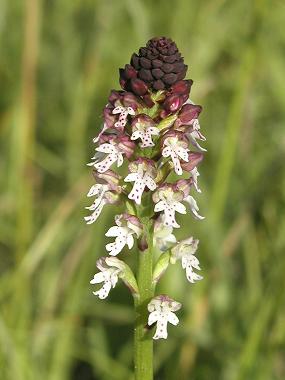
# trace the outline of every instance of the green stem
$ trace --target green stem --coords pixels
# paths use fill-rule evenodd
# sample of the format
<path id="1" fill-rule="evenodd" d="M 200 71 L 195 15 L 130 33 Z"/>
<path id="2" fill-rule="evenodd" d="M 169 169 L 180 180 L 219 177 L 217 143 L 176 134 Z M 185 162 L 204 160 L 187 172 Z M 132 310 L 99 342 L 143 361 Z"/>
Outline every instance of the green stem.
<path id="1" fill-rule="evenodd" d="M 147 306 L 153 296 L 154 292 L 152 280 L 152 270 L 153 262 L 152 241 L 153 237 L 152 226 L 148 218 L 143 218 L 142 222 L 144 226 L 144 233 L 148 246 L 146 250 L 138 252 L 138 257 L 137 280 L 139 291 L 139 296 L 135 301 L 135 305 L 136 317 L 134 333 L 134 353 L 135 375 L 135 380 L 153 380 L 153 344 L 152 335 L 146 327 L 147 325 L 148 313 Z"/>

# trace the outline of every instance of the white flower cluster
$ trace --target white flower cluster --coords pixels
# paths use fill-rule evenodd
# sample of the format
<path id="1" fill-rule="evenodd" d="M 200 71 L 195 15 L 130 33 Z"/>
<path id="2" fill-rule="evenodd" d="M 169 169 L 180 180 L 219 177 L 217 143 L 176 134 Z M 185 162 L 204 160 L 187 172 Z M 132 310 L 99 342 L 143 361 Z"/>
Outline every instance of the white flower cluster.
<path id="1" fill-rule="evenodd" d="M 172 231 L 180 227 L 176 214 L 187 214 L 187 207 L 196 219 L 202 220 L 196 200 L 190 193 L 194 189 L 197 193 L 201 193 L 198 183 L 199 174 L 197 166 L 202 159 L 204 149 L 198 144 L 197 140 L 205 141 L 205 137 L 201 134 L 198 118 L 202 108 L 186 100 L 190 90 L 189 83 L 180 83 L 173 92 L 177 91 L 176 106 L 169 108 L 165 99 L 164 107 L 150 99 L 138 97 L 129 92 L 120 92 L 112 91 L 109 101 L 104 110 L 104 125 L 98 137 L 93 139 L 97 146 L 92 161 L 88 165 L 94 168 L 95 183 L 90 189 L 87 196 L 94 197 L 94 202 L 86 208 L 91 211 L 91 215 L 85 217 L 86 223 L 91 224 L 95 222 L 107 204 L 117 204 L 125 202 L 128 212 L 115 216 L 115 225 L 109 228 L 105 235 L 115 240 L 105 245 L 108 256 L 103 257 L 97 261 L 98 271 L 90 283 L 95 285 L 102 284 L 101 288 L 93 293 L 101 299 L 106 298 L 112 288 L 114 288 L 120 278 L 133 290 L 137 291 L 136 280 L 130 268 L 121 260 L 116 257 L 126 247 L 131 250 L 136 239 L 140 239 L 140 245 L 143 241 L 143 223 L 139 218 L 137 210 L 148 207 L 154 221 L 154 246 L 162 252 L 161 256 L 170 260 L 163 260 L 163 271 L 168 264 L 180 260 L 189 282 L 193 283 L 203 278 L 195 272 L 200 270 L 199 261 L 195 255 L 199 242 L 192 237 L 178 242 Z M 148 305 L 149 317 L 148 322 L 149 326 L 156 324 L 154 339 L 167 338 L 167 323 L 177 325 L 179 321 L 174 312 L 180 309 L 181 305 L 164 294 L 153 298 Z M 172 171 L 179 179 L 171 183 L 164 181 Z M 193 152 L 189 149 L 192 144 L 198 151 Z M 148 107 L 153 112 L 146 112 Z M 128 174 L 124 173 L 128 166 Z"/>

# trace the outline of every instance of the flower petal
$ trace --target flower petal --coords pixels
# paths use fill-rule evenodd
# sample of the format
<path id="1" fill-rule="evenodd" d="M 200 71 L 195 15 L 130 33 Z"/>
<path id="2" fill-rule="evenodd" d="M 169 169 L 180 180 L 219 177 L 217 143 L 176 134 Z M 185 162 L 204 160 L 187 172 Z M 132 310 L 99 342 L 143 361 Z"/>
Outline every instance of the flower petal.
<path id="1" fill-rule="evenodd" d="M 103 272 L 99 272 L 95 274 L 93 278 L 90 282 L 90 284 L 97 284 L 105 281 L 105 277 Z"/>
<path id="2" fill-rule="evenodd" d="M 134 185 L 131 192 L 129 193 L 128 198 L 134 200 L 136 204 L 141 204 L 141 199 L 143 192 L 145 188 L 145 186 L 144 182 L 139 179 L 134 183 Z"/>
<path id="3" fill-rule="evenodd" d="M 117 165 L 118 167 L 122 166 L 123 162 L 123 157 L 122 153 L 118 153 L 117 160 Z"/>
<path id="4" fill-rule="evenodd" d="M 117 161 L 118 157 L 117 154 L 113 153 L 111 153 L 102 161 L 94 164 L 94 166 L 98 171 L 99 173 L 103 173 L 109 169 L 112 165 L 113 163 Z"/>
<path id="5" fill-rule="evenodd" d="M 152 191 L 154 191 L 155 190 L 157 186 L 155 182 L 150 176 L 146 174 L 144 178 L 145 183 L 148 188 Z"/>
<path id="6" fill-rule="evenodd" d="M 189 196 L 185 198 L 185 201 L 189 204 L 191 211 L 196 218 L 200 220 L 204 220 L 202 219 L 206 218 L 198 214 L 199 208 L 197 204 L 197 203 L 193 197 L 189 195 Z"/>
<path id="7" fill-rule="evenodd" d="M 168 147 L 163 148 L 162 152 L 162 156 L 167 158 L 168 157 L 170 156 L 172 151 L 170 147 L 166 146 Z"/>
<path id="8" fill-rule="evenodd" d="M 168 335 L 167 330 L 167 320 L 164 315 L 163 317 L 161 316 L 157 323 L 157 326 L 155 334 L 153 338 L 153 339 L 157 340 L 158 339 L 167 339 Z"/>
<path id="9" fill-rule="evenodd" d="M 106 282 L 105 282 L 101 289 L 100 289 L 97 291 L 92 293 L 97 296 L 101 299 L 105 299 L 108 295 L 110 291 L 112 286 L 110 281 Z"/>
<path id="10" fill-rule="evenodd" d="M 158 311 L 154 311 L 150 313 L 148 319 L 148 325 L 150 326 L 156 322 L 158 321 L 159 317 L 159 313 Z"/>
<path id="11" fill-rule="evenodd" d="M 156 212 L 160 212 L 164 210 L 166 206 L 166 202 L 164 201 L 160 201 L 155 205 L 154 210 Z"/>
<path id="12" fill-rule="evenodd" d="M 136 139 L 140 138 L 142 139 L 144 134 L 143 133 L 142 131 L 137 130 L 133 132 L 131 136 L 131 140 L 138 140 Z"/>
<path id="13" fill-rule="evenodd" d="M 116 239 L 115 242 L 111 243 L 109 243 L 106 245 L 106 249 L 109 253 L 110 254 L 108 255 L 115 256 L 121 252 L 125 245 L 125 243 L 121 240 Z"/>
<path id="14" fill-rule="evenodd" d="M 183 171 L 181 167 L 180 161 L 176 155 L 176 154 L 172 152 L 171 155 L 171 156 L 174 166 L 175 171 L 177 175 L 182 175 L 183 173 Z"/>
<path id="15" fill-rule="evenodd" d="M 114 114 L 118 114 L 124 112 L 125 108 L 124 110 L 124 107 L 120 106 L 117 106 L 117 108 L 116 106 L 112 112 Z"/>
<path id="16" fill-rule="evenodd" d="M 186 208 L 183 204 L 179 202 L 175 202 L 174 207 L 175 211 L 176 211 L 182 214 L 186 214 Z"/>
<path id="17" fill-rule="evenodd" d="M 128 174 L 124 180 L 126 182 L 133 182 L 137 180 L 138 178 L 139 180 L 139 176 L 138 173 L 132 173 Z"/>
<path id="18" fill-rule="evenodd" d="M 171 323 L 173 325 L 177 325 L 179 323 L 179 319 L 178 318 L 173 312 L 169 311 L 167 315 L 167 319 L 169 323 Z"/>
<path id="19" fill-rule="evenodd" d="M 123 230 L 122 232 L 123 228 L 122 227 L 114 226 L 112 226 L 105 234 L 105 236 L 110 237 L 115 237 L 121 234 L 122 234 Z"/>
<path id="20" fill-rule="evenodd" d="M 84 217 L 84 221 L 85 220 L 87 224 L 91 224 L 95 222 L 101 213 L 101 212 L 103 208 L 106 203 L 107 202 L 103 201 L 101 203 L 95 211 L 94 209 L 94 211 L 90 216 Z"/>
<path id="21" fill-rule="evenodd" d="M 134 243 L 134 239 L 132 235 L 130 233 L 127 237 L 127 242 L 126 240 L 129 249 L 131 249 L 133 247 Z"/>
<path id="22" fill-rule="evenodd" d="M 189 149 L 184 149 L 186 148 L 180 147 L 178 146 L 175 150 L 176 154 L 182 159 L 187 162 L 189 161 L 188 154 Z"/>

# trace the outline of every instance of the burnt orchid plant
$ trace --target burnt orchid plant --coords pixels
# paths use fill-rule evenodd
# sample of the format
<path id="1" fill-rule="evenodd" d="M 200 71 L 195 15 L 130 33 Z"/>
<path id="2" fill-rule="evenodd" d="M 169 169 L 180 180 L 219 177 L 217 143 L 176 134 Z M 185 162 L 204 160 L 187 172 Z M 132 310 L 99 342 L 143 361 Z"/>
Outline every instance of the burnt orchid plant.
<path id="1" fill-rule="evenodd" d="M 132 292 L 136 312 L 134 346 L 135 379 L 148 380 L 153 378 L 153 339 L 166 339 L 168 335 L 167 329 L 168 323 L 176 326 L 179 322 L 176 312 L 181 308 L 181 304 L 167 295 L 155 295 L 156 285 L 170 264 L 180 261 L 190 283 L 201 280 L 202 276 L 197 273 L 200 269 L 199 261 L 196 255 L 198 240 L 191 236 L 178 242 L 173 232 L 180 227 L 177 220 L 177 214 L 186 214 L 189 210 L 195 219 L 202 220 L 197 203 L 192 194 L 201 191 L 198 184 L 199 173 L 197 167 L 203 158 L 203 149 L 198 141 L 205 141 L 205 137 L 201 134 L 198 118 L 203 108 L 188 99 L 193 80 L 184 80 L 187 68 L 175 43 L 170 38 L 152 38 L 137 54 L 133 54 L 130 63 L 120 70 L 120 84 L 123 90 L 119 91 L 112 90 L 103 113 L 104 121 L 102 130 L 94 140 L 96 152 L 89 165 L 93 167 L 95 183 L 88 192 L 88 197 L 94 198 L 93 204 L 87 208 L 92 212 L 85 219 L 88 224 L 94 223 L 99 217 L 105 205 L 123 205 L 125 208 L 121 214 L 115 216 L 114 225 L 107 230 L 106 236 L 112 240 L 106 245 L 106 255 L 97 261 L 98 272 L 90 282 L 97 286 L 93 294 L 104 300 L 120 278 Z M 122 260 L 118 258 L 123 250 L 132 250 L 137 259 L 137 267 L 132 269 Z"/>

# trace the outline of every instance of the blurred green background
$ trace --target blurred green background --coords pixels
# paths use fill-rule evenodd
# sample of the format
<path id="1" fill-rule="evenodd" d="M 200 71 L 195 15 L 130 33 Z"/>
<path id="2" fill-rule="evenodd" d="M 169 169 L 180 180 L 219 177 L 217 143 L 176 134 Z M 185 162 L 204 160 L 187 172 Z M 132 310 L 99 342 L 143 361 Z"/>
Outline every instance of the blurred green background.
<path id="1" fill-rule="evenodd" d="M 185 217 L 181 236 L 192 234 L 201 241 L 198 253 L 205 280 L 193 285 L 187 283 L 181 266 L 172 266 L 160 285 L 160 291 L 183 303 L 179 327 L 169 327 L 169 340 L 155 343 L 155 379 L 238 380 L 285 379 L 285 171 L 285 87 L 284 83 L 285 61 L 285 1 L 178 0 L 174 1 L 150 0 L 0 0 L 0 125 L 1 143 L 0 160 L 0 216 L 0 380 L 132 380 L 132 350 L 133 316 L 131 296 L 121 283 L 104 302 L 94 297 L 89 282 L 95 272 L 96 259 L 104 254 L 105 232 L 112 222 L 116 209 L 107 207 L 96 225 L 86 226 L 83 220 L 89 202 L 85 195 L 93 182 L 91 171 L 86 165 L 94 151 L 92 140 L 101 125 L 101 111 L 112 88 L 119 89 L 117 69 L 128 62 L 132 53 L 153 36 L 165 35 L 175 40 L 189 66 L 188 78 L 194 79 L 191 99 L 205 108 L 200 118 L 203 135 L 207 136 L 208 153 L 200 168 L 202 194 L 197 197 L 201 212 L 207 218 L 202 222 Z"/>

